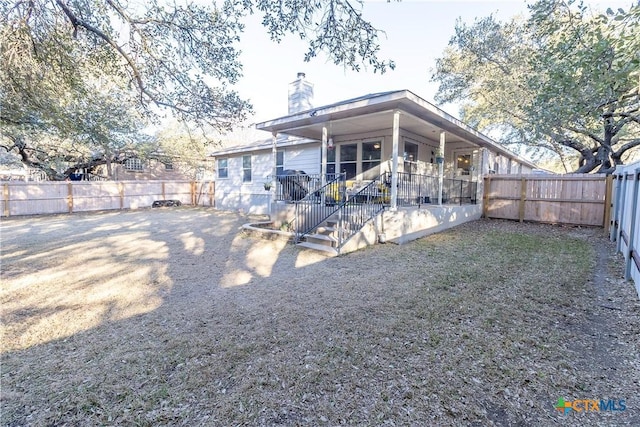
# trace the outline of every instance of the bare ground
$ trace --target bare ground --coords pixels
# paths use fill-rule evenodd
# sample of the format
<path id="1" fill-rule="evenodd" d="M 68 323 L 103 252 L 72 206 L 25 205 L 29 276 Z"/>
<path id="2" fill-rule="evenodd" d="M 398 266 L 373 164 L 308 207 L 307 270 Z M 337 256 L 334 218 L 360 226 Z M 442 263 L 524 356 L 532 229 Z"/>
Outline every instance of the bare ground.
<path id="1" fill-rule="evenodd" d="M 601 230 L 482 220 L 402 246 L 382 245 L 332 259 L 279 242 L 246 237 L 238 230 L 249 218 L 205 209 L 180 208 L 128 212 L 9 219 L 1 221 L 2 305 L 1 425 L 476 425 L 640 425 L 640 304 L 632 285 L 621 278 L 620 260 Z M 625 399 L 626 410 L 561 414 L 553 408 L 558 399 Z"/>

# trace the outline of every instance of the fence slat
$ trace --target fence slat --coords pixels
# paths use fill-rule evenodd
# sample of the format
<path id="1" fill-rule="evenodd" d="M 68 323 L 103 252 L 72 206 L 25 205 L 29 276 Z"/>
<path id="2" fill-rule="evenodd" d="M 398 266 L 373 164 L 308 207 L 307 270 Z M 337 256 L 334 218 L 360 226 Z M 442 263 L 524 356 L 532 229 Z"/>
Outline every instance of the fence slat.
<path id="1" fill-rule="evenodd" d="M 625 279 L 634 280 L 637 293 L 640 298 L 640 256 L 638 252 L 640 248 L 640 162 L 625 166 L 619 166 L 614 173 L 612 180 L 610 216 L 606 219 L 611 224 L 610 239 L 616 242 L 616 250 L 622 253 L 625 262 L 624 271 Z"/>
<path id="2" fill-rule="evenodd" d="M 579 225 L 602 226 L 605 220 L 606 190 L 606 175 L 587 175 L 573 174 L 571 175 L 492 175 L 485 178 L 484 213 L 485 217 L 551 223 L 557 223 Z"/>
<path id="3" fill-rule="evenodd" d="M 210 205 L 213 205 L 214 193 L 213 183 L 209 181 L 198 183 L 190 181 L 85 181 L 73 182 L 41 181 L 20 182 L 16 181 L 3 184 L 2 208 L 0 212 L 3 216 L 50 214 L 82 212 L 101 210 L 114 210 L 132 208 L 151 207 L 154 200 L 167 199 L 179 200 L 185 205 L 201 203 L 194 191 L 199 184 L 203 189 L 209 186 Z"/>

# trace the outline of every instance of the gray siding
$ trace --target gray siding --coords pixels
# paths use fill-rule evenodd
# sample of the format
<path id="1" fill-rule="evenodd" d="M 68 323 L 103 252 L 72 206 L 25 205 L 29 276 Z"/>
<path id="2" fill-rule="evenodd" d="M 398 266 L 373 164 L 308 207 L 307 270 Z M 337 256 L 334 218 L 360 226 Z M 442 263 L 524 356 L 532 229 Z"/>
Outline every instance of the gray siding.
<path id="1" fill-rule="evenodd" d="M 319 174 L 321 166 L 321 155 L 320 144 L 309 144 L 299 147 L 289 147 L 285 149 L 284 169 L 301 170 L 309 174 Z"/>
<path id="2" fill-rule="evenodd" d="M 215 196 L 217 208 L 227 210 L 240 210 L 247 213 L 258 214 L 264 214 L 268 213 L 268 202 L 271 194 L 264 189 L 264 183 L 268 181 L 272 171 L 272 156 L 270 151 L 264 151 L 255 153 L 246 153 L 251 155 L 252 159 L 252 178 L 251 182 L 242 182 L 242 154 L 225 157 L 228 159 L 228 178 L 216 179 L 216 185 Z"/>

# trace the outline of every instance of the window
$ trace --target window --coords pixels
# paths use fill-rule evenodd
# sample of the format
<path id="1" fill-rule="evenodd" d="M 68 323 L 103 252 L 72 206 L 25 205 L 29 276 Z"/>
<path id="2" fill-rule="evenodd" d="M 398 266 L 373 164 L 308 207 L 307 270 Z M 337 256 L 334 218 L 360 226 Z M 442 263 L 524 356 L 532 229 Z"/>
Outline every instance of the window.
<path id="1" fill-rule="evenodd" d="M 165 170 L 170 171 L 172 171 L 174 168 L 172 163 L 164 163 L 165 169 Z"/>
<path id="2" fill-rule="evenodd" d="M 472 154 L 458 154 L 456 157 L 456 167 L 460 175 L 470 175 L 471 171 L 472 161 Z"/>
<path id="3" fill-rule="evenodd" d="M 252 178 L 251 161 L 251 155 L 245 155 L 243 156 L 242 157 L 242 182 L 251 182 Z"/>
<path id="4" fill-rule="evenodd" d="M 381 157 L 381 144 L 378 140 L 373 142 L 362 142 L 362 171 L 366 178 L 370 179 L 374 178 L 379 174 L 379 170 L 372 170 L 380 165 Z M 368 171 L 372 171 L 368 173 Z"/>
<path id="5" fill-rule="evenodd" d="M 282 175 L 284 170 L 284 151 L 277 151 L 276 156 L 276 175 Z"/>
<path id="6" fill-rule="evenodd" d="M 328 149 L 327 152 L 327 169 L 326 173 L 329 174 L 335 174 L 336 172 L 336 150 L 334 149 Z"/>
<path id="7" fill-rule="evenodd" d="M 217 164 L 218 178 L 228 178 L 228 159 L 224 158 L 225 159 L 219 159 L 217 160 Z"/>
<path id="8" fill-rule="evenodd" d="M 418 145 L 413 143 L 405 142 L 404 145 L 404 152 L 403 156 L 404 162 L 404 172 L 411 173 L 417 173 L 418 149 Z"/>
<path id="9" fill-rule="evenodd" d="M 125 169 L 129 171 L 142 171 L 143 169 L 142 160 L 139 158 L 130 158 L 125 161 Z"/>
<path id="10" fill-rule="evenodd" d="M 357 170 L 357 144 L 345 144 L 340 146 L 340 172 L 346 173 L 346 180 L 352 179 L 356 176 Z"/>

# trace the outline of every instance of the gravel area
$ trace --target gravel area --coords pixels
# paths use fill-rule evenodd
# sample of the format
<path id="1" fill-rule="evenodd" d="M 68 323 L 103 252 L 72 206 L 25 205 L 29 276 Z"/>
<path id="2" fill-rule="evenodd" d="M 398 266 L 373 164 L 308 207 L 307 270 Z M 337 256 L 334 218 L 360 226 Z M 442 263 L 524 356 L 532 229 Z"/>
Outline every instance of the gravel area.
<path id="1" fill-rule="evenodd" d="M 180 207 L 130 211 L 2 219 L 0 224 L 2 335 L 0 424 L 8 426 L 179 425 L 286 425 L 459 425 L 463 426 L 562 425 L 640 425 L 640 303 L 632 284 L 621 277 L 621 261 L 601 229 L 565 227 L 483 219 L 402 246 L 383 244 L 332 259 L 279 240 L 265 240 L 243 234 L 241 224 L 264 219 L 203 208 Z M 571 411 L 567 415 L 553 408 L 559 399 L 625 400 L 625 411 Z"/>

